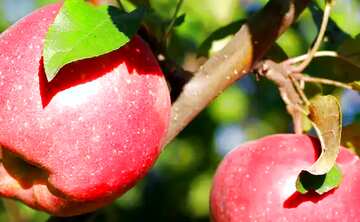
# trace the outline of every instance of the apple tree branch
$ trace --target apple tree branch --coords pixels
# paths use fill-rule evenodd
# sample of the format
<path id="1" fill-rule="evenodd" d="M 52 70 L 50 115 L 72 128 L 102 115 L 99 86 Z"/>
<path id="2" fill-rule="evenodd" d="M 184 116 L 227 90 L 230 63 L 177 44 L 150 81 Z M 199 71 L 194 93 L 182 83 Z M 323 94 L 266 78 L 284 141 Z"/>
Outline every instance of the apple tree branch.
<path id="1" fill-rule="evenodd" d="M 261 59 L 276 40 L 296 19 L 311 0 L 271 0 L 261 11 L 251 18 L 241 28 L 230 42 L 219 52 L 211 57 L 207 61 L 194 76 L 184 87 L 178 98 L 172 105 L 170 126 L 168 132 L 165 142 L 166 145 L 180 132 L 215 98 L 230 85 L 247 74 L 252 68 L 255 63 Z"/>

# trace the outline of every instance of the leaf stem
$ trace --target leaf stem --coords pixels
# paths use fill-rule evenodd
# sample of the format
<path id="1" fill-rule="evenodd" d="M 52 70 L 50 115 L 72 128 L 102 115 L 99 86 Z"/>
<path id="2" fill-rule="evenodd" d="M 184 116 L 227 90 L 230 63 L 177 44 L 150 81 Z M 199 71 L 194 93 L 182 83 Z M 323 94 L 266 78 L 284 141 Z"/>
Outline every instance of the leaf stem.
<path id="1" fill-rule="evenodd" d="M 304 102 L 305 106 L 309 106 L 310 104 L 310 103 L 304 92 L 299 83 L 297 79 L 293 78 L 295 77 L 291 75 L 289 75 L 289 77 L 295 88 L 303 102 Z"/>
<path id="2" fill-rule="evenodd" d="M 299 80 L 301 80 L 305 82 L 311 82 L 323 84 L 330 85 L 347 89 L 353 89 L 350 85 L 340 82 L 333 80 L 332 80 L 321 78 L 306 76 L 305 76 L 302 74 L 294 74 L 293 77 Z"/>
<path id="3" fill-rule="evenodd" d="M 307 55 L 306 59 L 298 66 L 295 68 L 295 72 L 301 73 L 310 63 L 314 57 L 314 56 L 318 50 L 323 40 L 327 26 L 329 19 L 331 10 L 333 5 L 331 1 L 326 1 L 323 18 L 319 33 L 314 45 L 310 51 Z"/>
<path id="4" fill-rule="evenodd" d="M 162 42 L 166 42 L 166 41 L 172 30 L 176 21 L 176 19 L 180 10 L 181 7 L 184 1 L 185 0 L 179 0 L 176 6 L 176 8 L 174 12 L 173 16 L 171 20 L 171 22 L 168 26 L 166 30 L 163 35 L 162 40 Z"/>
<path id="5" fill-rule="evenodd" d="M 341 56 L 335 51 L 318 51 L 312 56 L 315 57 L 334 57 L 341 58 Z M 290 65 L 292 65 L 296 64 L 305 60 L 309 57 L 309 53 L 302 55 L 296 57 L 290 58 L 284 62 Z"/>

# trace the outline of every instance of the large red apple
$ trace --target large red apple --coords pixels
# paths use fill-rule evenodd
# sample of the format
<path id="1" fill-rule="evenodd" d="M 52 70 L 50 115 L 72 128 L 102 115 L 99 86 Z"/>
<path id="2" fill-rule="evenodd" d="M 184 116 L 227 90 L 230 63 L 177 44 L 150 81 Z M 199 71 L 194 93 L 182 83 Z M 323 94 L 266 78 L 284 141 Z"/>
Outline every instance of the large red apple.
<path id="1" fill-rule="evenodd" d="M 159 154 L 169 121 L 170 99 L 166 82 L 154 56 L 145 42 L 139 37 L 134 37 L 130 43 L 118 50 L 106 55 L 73 63 L 63 68 L 53 81 L 49 83 L 45 77 L 42 60 L 42 52 L 44 37 L 60 7 L 58 3 L 36 11 L 10 28 L 0 36 L 0 144 L 3 149 L 0 170 L 0 192 L 2 196 L 18 199 L 32 207 L 60 216 L 74 215 L 92 211 L 109 203 L 129 189 L 150 169 Z"/>
<path id="2" fill-rule="evenodd" d="M 287 221 L 291 222 L 302 221 L 320 221 L 353 222 L 360 221 L 360 163 L 359 158 L 342 148 L 337 161 L 344 175 L 340 187 L 320 195 L 313 192 L 303 195 L 297 192 L 295 186 L 296 179 L 301 170 L 310 166 L 315 160 L 320 147 L 317 140 L 305 135 L 274 135 L 252 142 L 247 143 L 239 147 L 227 155 L 219 167 L 215 176 L 211 194 L 211 209 L 212 217 L 215 222 L 276 221 Z"/>

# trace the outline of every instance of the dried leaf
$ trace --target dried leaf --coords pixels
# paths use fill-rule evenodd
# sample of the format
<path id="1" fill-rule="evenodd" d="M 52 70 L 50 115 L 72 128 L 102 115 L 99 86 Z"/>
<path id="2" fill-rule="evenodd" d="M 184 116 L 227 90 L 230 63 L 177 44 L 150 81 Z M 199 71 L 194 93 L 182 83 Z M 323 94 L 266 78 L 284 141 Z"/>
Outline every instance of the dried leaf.
<path id="1" fill-rule="evenodd" d="M 314 99 L 311 104 L 309 108 L 310 113 L 308 118 L 311 120 L 320 140 L 321 144 L 322 151 L 319 158 L 317 160 L 307 171 L 314 175 L 322 175 L 328 173 L 333 167 L 340 149 L 341 133 L 341 108 L 339 103 L 337 99 L 333 96 L 329 95 L 330 96 L 319 96 Z"/>

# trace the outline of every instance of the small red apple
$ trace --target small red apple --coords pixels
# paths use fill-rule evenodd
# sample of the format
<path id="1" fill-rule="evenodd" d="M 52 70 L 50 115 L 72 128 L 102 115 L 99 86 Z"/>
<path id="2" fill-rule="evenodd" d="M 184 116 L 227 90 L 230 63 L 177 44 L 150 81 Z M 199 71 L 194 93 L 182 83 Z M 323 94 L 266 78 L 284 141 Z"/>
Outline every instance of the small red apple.
<path id="1" fill-rule="evenodd" d="M 343 181 L 339 187 L 321 195 L 311 192 L 303 195 L 297 192 L 295 185 L 297 177 L 301 170 L 310 166 L 316 159 L 320 146 L 317 140 L 305 135 L 275 135 L 244 144 L 227 155 L 219 167 L 216 173 L 211 193 L 211 212 L 214 222 L 265 221 L 287 221 L 291 222 L 302 221 L 334 221 L 351 222 L 360 221 L 360 169 L 360 163 L 359 158 L 342 148 L 337 161 L 343 173 Z"/>
<path id="2" fill-rule="evenodd" d="M 51 82 L 47 81 L 43 70 L 42 51 L 44 38 L 61 5 L 55 4 L 41 9 L 26 17 L 0 35 L 0 144 L 2 148 L 2 163 L 0 167 L 0 195 L 20 200 L 32 207 L 60 216 L 74 215 L 92 211 L 109 203 L 132 187 L 151 167 L 159 154 L 169 121 L 170 109 L 170 98 L 166 82 L 158 64 L 146 43 L 139 37 L 135 37 L 126 45 L 118 50 L 102 56 L 73 63 L 64 67 Z"/>

